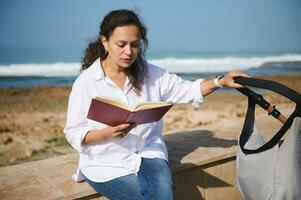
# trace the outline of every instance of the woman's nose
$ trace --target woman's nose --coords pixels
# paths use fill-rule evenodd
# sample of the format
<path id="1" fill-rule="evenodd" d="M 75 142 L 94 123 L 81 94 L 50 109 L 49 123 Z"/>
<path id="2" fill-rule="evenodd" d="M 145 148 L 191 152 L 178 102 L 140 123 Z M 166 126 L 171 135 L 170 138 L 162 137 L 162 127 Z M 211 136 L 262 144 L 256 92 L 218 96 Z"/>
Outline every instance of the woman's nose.
<path id="1" fill-rule="evenodd" d="M 125 54 L 130 55 L 132 54 L 132 49 L 130 45 L 126 45 L 125 48 Z"/>

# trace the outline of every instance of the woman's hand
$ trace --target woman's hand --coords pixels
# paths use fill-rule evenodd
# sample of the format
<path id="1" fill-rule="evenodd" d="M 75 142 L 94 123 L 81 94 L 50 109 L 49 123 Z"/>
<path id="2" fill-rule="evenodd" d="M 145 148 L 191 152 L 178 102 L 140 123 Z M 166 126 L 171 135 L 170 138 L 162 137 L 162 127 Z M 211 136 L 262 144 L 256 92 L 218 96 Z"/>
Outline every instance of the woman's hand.
<path id="1" fill-rule="evenodd" d="M 135 124 L 131 124 L 127 123 L 128 124 L 122 124 L 115 126 L 107 126 L 107 127 L 103 129 L 104 133 L 107 137 L 108 138 L 121 138 L 125 136 L 132 128 L 136 127 L 136 125 Z"/>
<path id="2" fill-rule="evenodd" d="M 219 79 L 218 82 L 221 86 L 231 88 L 239 88 L 243 87 L 242 85 L 235 83 L 234 79 L 232 78 L 239 77 L 249 77 L 247 74 L 240 72 L 236 70 L 231 70 L 222 78 Z M 216 90 L 217 88 L 217 86 L 214 79 L 209 79 L 201 82 L 201 92 L 203 96 L 204 97 L 210 94 Z"/>
<path id="3" fill-rule="evenodd" d="M 125 136 L 132 128 L 136 127 L 136 124 L 120 124 L 122 125 L 112 126 L 108 126 L 102 129 L 98 130 L 92 130 L 88 132 L 83 140 L 82 144 L 87 144 L 104 141 L 105 140 L 115 138 L 121 138 Z"/>
<path id="4" fill-rule="evenodd" d="M 243 86 L 237 83 L 235 83 L 233 78 L 238 77 L 251 77 L 246 74 L 236 70 L 232 70 L 228 72 L 224 77 L 219 80 L 219 82 L 223 87 L 234 88 L 239 88 L 243 87 Z"/>

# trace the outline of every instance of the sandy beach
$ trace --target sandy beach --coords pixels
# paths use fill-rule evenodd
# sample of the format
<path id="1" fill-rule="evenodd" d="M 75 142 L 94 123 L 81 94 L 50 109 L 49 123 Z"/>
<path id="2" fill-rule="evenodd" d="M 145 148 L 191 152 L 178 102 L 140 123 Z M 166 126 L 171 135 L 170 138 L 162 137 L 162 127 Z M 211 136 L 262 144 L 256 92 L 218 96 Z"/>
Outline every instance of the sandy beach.
<path id="1" fill-rule="evenodd" d="M 68 98 L 71 87 L 44 87 L 26 88 L 16 88 L 0 89 L 0 166 L 4 166 L 41 159 L 64 154 L 69 153 L 74 151 L 66 141 L 62 131 L 65 125 Z M 177 131 L 196 129 L 203 129 L 214 130 L 216 122 L 235 123 L 241 128 L 244 117 L 247 103 L 246 97 L 235 91 L 230 93 L 214 93 L 205 98 L 204 104 L 199 108 L 195 108 L 188 104 L 175 105 L 166 115 L 164 119 L 164 134 L 168 134 Z M 295 74 L 265 77 L 260 77 L 266 79 L 273 80 L 288 86 L 301 93 L 301 73 L 295 73 Z M 288 114 L 294 105 L 291 101 L 276 94 L 268 92 L 264 94 L 264 98 L 274 105 L 286 114 Z M 261 108 L 257 108 L 257 115 L 267 116 Z"/>

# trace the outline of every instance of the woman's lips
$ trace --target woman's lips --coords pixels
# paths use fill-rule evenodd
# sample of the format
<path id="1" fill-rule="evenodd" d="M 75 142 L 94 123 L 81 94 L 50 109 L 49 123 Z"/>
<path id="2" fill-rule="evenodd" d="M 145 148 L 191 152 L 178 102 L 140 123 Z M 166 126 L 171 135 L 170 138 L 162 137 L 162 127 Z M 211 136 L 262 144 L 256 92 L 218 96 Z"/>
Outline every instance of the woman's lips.
<path id="1" fill-rule="evenodd" d="M 123 62 L 128 64 L 131 63 L 131 59 L 122 59 Z"/>

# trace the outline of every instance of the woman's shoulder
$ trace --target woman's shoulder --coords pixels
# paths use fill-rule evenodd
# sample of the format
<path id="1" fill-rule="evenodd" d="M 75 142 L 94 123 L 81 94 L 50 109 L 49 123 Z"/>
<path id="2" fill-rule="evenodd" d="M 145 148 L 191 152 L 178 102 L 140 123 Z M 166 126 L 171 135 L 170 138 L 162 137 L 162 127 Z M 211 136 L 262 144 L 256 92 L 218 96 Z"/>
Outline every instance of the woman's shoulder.
<path id="1" fill-rule="evenodd" d="M 99 73 L 94 72 L 96 71 L 97 61 L 98 63 L 97 59 L 89 68 L 82 70 L 78 76 L 76 78 L 73 85 L 85 85 L 83 84 L 87 83 L 92 80 L 97 78 L 99 78 L 95 76 Z"/>
<path id="2" fill-rule="evenodd" d="M 148 72 L 150 76 L 151 74 L 151 77 L 155 75 L 155 76 L 158 75 L 164 75 L 162 74 L 167 73 L 167 70 L 163 68 L 148 62 L 146 64 L 148 68 Z"/>
<path id="3" fill-rule="evenodd" d="M 82 88 L 83 88 L 83 87 L 85 83 L 85 78 L 86 80 L 84 73 L 85 72 L 81 72 L 76 78 L 72 85 L 72 90 L 76 90 Z"/>

